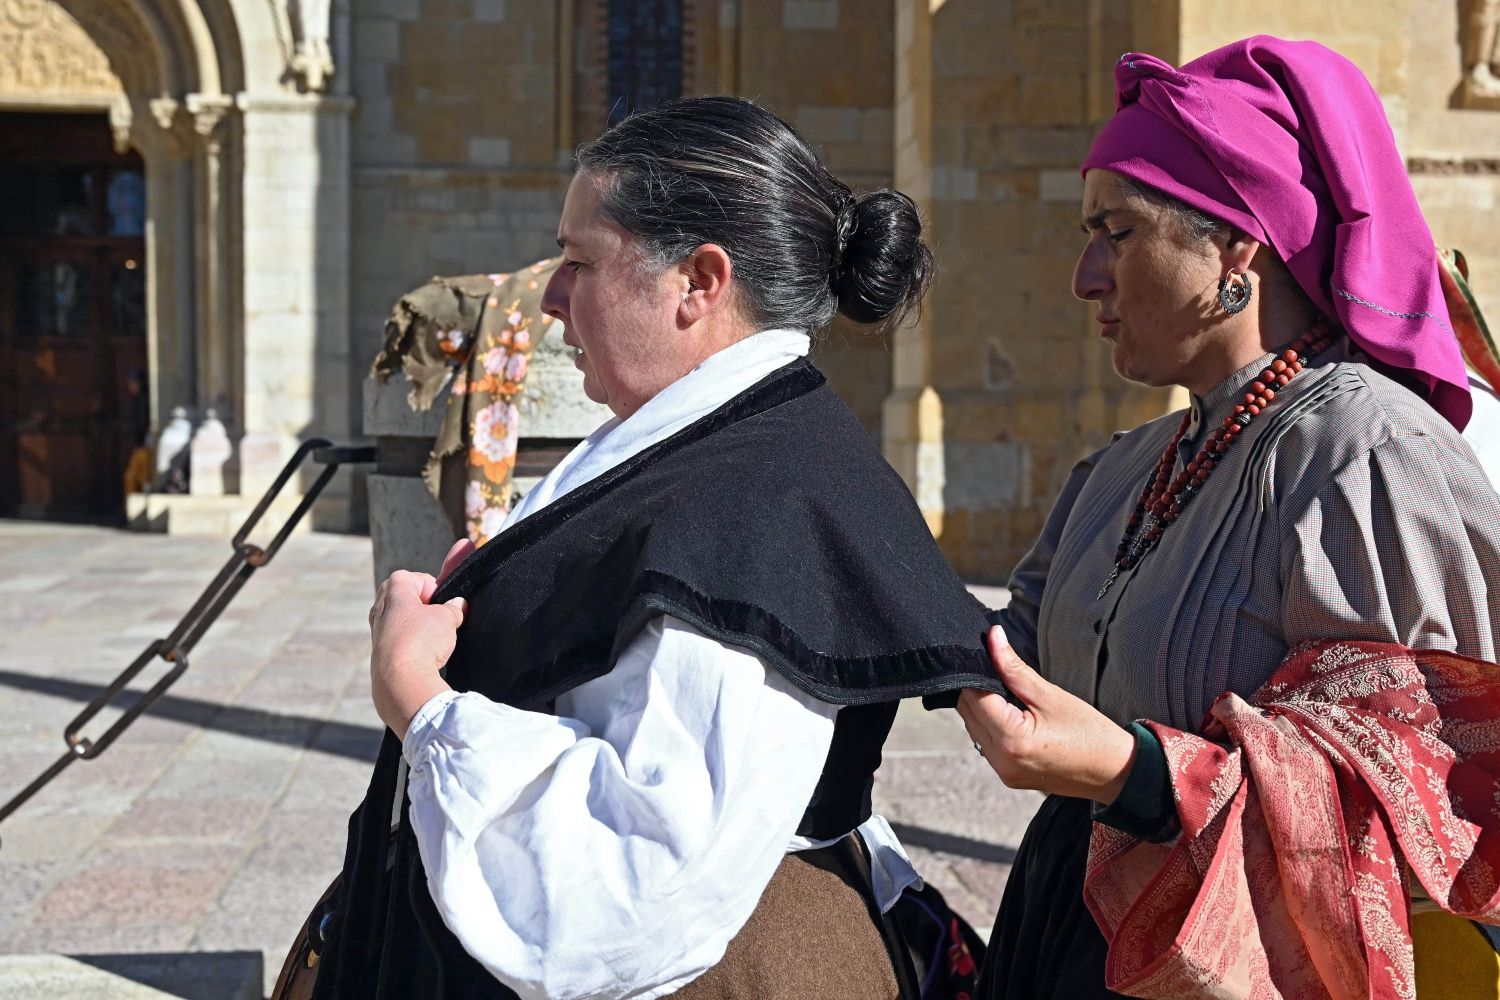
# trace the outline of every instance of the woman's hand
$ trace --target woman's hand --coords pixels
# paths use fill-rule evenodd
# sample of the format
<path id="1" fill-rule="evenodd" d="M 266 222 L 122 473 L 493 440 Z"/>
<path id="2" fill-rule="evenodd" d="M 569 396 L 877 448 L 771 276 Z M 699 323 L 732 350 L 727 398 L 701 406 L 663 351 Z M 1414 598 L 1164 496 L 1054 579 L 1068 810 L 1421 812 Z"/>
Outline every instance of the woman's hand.
<path id="1" fill-rule="evenodd" d="M 457 628 L 462 624 L 467 605 L 463 598 L 455 598 L 439 606 L 429 603 L 438 586 L 474 549 L 472 542 L 463 538 L 450 548 L 438 577 L 403 570 L 394 572 L 380 587 L 369 614 L 372 638 L 371 673 L 372 700 L 381 719 L 402 740 L 413 716 L 431 697 L 450 689 L 439 673 L 455 649 Z"/>
<path id="2" fill-rule="evenodd" d="M 960 696 L 958 710 L 971 737 L 1001 780 L 1009 787 L 1038 790 L 1050 794 L 1090 799 L 1107 804 L 1118 796 L 1134 758 L 1134 738 L 1085 701 L 1045 680 L 1013 652 L 1002 628 L 996 626 L 989 633 L 989 649 L 1002 682 L 1027 708 L 1017 708 L 999 694 L 966 689 Z"/>

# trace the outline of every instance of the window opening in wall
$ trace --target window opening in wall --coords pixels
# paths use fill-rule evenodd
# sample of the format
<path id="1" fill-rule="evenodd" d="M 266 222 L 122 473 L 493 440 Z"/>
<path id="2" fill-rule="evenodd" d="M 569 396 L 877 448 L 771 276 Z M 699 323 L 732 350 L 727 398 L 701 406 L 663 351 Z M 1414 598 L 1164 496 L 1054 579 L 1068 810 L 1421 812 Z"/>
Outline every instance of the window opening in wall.
<path id="1" fill-rule="evenodd" d="M 648 110 L 683 95 L 683 0 L 608 0 L 608 44 L 609 124 L 614 124 L 633 111 Z"/>

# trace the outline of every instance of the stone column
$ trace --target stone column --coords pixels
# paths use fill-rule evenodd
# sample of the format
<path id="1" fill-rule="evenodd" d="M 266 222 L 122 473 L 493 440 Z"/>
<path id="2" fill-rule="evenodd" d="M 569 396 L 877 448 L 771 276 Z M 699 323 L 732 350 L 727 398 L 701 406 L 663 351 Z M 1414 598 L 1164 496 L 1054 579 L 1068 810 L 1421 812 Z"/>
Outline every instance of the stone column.
<path id="1" fill-rule="evenodd" d="M 188 94 L 185 103 L 194 151 L 194 244 L 197 249 L 194 298 L 196 379 L 201 420 L 190 447 L 191 491 L 194 496 L 218 497 L 239 492 L 234 451 L 221 416 L 235 426 L 235 352 L 236 328 L 228 260 L 230 251 L 229 206 L 232 193 L 228 185 L 227 150 L 234 125 L 231 99 L 221 95 Z"/>
<path id="2" fill-rule="evenodd" d="M 1108 82 L 1113 48 L 1129 47 L 1132 6 L 1094 0 L 1018 0 L 1002 7 L 973 0 L 948 0 L 943 4 L 896 3 L 897 87 L 895 113 L 896 181 L 923 203 L 941 269 L 917 331 L 897 335 L 891 394 L 884 411 L 886 455 L 909 482 L 948 559 L 969 579 L 1001 581 L 1030 546 L 1073 463 L 1117 430 L 1161 413 L 1166 394 L 1129 385 L 1115 377 L 1084 306 L 1071 297 L 1070 277 L 1079 248 L 1080 179 L 1077 170 L 1099 121 L 1112 107 L 1094 93 Z"/>
<path id="3" fill-rule="evenodd" d="M 197 376 L 201 407 L 214 407 L 234 425 L 233 388 L 234 384 L 233 345 L 235 330 L 227 264 L 229 243 L 226 147 L 235 123 L 231 120 L 232 102 L 228 97 L 191 94 L 185 101 L 196 143 L 195 168 L 195 242 L 197 250 L 196 309 Z"/>
<path id="4" fill-rule="evenodd" d="M 145 100 L 132 116 L 131 139 L 146 164 L 146 243 L 148 354 L 153 426 L 162 428 L 175 407 L 191 410 L 198 405 L 194 334 L 194 267 L 191 127 L 179 102 L 169 98 Z"/>
<path id="5" fill-rule="evenodd" d="M 311 94 L 240 97 L 244 134 L 243 219 L 244 321 L 240 458 L 241 492 L 256 496 L 267 487 L 301 439 L 316 436 L 345 440 L 351 432 L 349 370 L 349 121 L 354 102 L 346 97 Z M 339 484 L 334 483 L 328 495 L 339 496 Z"/>
<path id="6" fill-rule="evenodd" d="M 892 334 L 892 391 L 882 407 L 883 452 L 912 491 L 932 531 L 941 538 L 943 527 L 942 403 L 932 385 L 932 311 L 925 309 L 912 326 Z M 933 187 L 932 20 L 929 4 L 898 2 L 895 6 L 894 186 L 914 199 L 925 217 L 931 219 Z"/>
<path id="7" fill-rule="evenodd" d="M 738 91 L 741 0 L 720 0 L 718 15 L 717 49 L 716 53 L 718 86 L 721 93 L 734 93 Z"/>

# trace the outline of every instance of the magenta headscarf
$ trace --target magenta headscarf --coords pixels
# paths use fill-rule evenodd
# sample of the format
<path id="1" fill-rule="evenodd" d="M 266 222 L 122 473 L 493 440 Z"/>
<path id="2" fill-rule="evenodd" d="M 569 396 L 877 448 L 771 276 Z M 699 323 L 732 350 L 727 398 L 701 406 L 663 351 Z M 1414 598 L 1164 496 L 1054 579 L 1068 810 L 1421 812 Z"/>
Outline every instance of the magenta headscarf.
<path id="1" fill-rule="evenodd" d="M 1466 371 L 1440 285 L 1436 252 L 1377 94 L 1356 65 L 1321 44 L 1258 36 L 1227 45 L 1176 69 L 1154 56 L 1129 52 L 1116 65 L 1117 111 L 1096 139 L 1081 169 L 1105 168 L 1155 188 L 1239 228 L 1276 249 L 1311 300 L 1377 362 L 1414 373 L 1427 388 L 1428 401 L 1460 431 L 1472 412 Z"/>

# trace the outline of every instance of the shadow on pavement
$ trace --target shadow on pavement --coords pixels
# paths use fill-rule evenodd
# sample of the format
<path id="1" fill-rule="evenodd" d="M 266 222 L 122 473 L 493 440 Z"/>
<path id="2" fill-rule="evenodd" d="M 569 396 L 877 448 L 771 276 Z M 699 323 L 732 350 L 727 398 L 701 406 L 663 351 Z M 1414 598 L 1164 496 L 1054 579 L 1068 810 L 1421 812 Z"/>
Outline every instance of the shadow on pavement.
<path id="1" fill-rule="evenodd" d="M 215 702 L 166 694 L 157 700 L 144 717 L 159 717 L 191 725 L 285 745 L 298 746 L 366 762 L 375 761 L 383 731 L 373 727 L 303 716 L 225 705 Z M 41 677 L 0 669 L 0 685 L 86 703 L 103 691 L 104 686 L 55 678 Z M 115 704 L 121 710 L 138 700 L 139 692 L 121 692 Z"/>
<path id="2" fill-rule="evenodd" d="M 175 998 L 182 1000 L 261 1000 L 263 985 L 263 955 L 257 951 L 227 951 L 219 952 L 6 956 L 0 957 L 0 1000 L 17 1000 L 34 997 L 120 997 L 135 1000 Z"/>
<path id="3" fill-rule="evenodd" d="M 1015 862 L 1016 850 L 1012 847 L 896 822 L 889 822 L 890 826 L 904 846 L 913 847 L 965 857 L 984 862 L 1009 864 Z"/>

